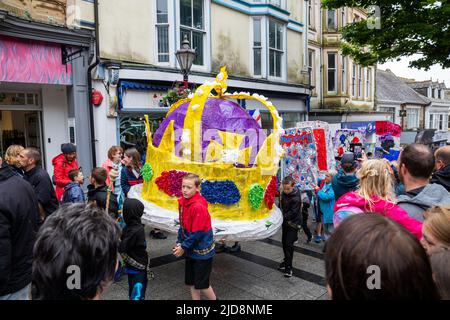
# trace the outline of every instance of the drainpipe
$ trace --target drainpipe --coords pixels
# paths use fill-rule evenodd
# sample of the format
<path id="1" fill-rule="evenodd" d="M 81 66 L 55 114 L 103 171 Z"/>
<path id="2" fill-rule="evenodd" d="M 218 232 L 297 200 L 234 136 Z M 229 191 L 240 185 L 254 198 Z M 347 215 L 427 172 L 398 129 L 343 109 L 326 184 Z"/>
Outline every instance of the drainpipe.
<path id="1" fill-rule="evenodd" d="M 89 67 L 87 72 L 88 82 L 88 93 L 89 109 L 90 125 L 90 129 L 92 153 L 92 160 L 94 168 L 97 164 L 96 153 L 96 142 L 94 124 L 94 111 L 93 111 L 91 98 L 92 92 L 92 70 L 100 63 L 99 50 L 99 30 L 98 7 L 98 0 L 94 0 L 95 29 L 95 59 L 93 63 Z"/>
<path id="2" fill-rule="evenodd" d="M 309 0 L 305 0 L 305 13 L 304 38 L 305 36 L 304 45 L 304 68 L 309 71 L 308 72 L 308 83 L 309 97 L 307 97 L 306 106 L 306 121 L 309 121 L 309 113 L 311 106 L 311 97 L 312 93 L 311 86 L 311 73 L 309 69 L 309 53 L 308 49 L 309 33 Z"/>

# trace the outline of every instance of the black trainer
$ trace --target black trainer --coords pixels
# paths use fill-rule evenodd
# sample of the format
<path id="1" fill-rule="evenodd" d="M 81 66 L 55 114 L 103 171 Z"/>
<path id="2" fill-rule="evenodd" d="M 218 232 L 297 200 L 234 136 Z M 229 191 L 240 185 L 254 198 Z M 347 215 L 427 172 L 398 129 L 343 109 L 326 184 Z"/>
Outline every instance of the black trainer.
<path id="1" fill-rule="evenodd" d="M 228 249 L 228 252 L 236 253 L 241 252 L 241 246 L 237 241 L 232 247 Z"/>
<path id="2" fill-rule="evenodd" d="M 284 272 L 286 267 L 285 262 L 281 262 L 279 265 L 278 270 L 282 271 L 283 272 Z"/>
<path id="3" fill-rule="evenodd" d="M 153 236 L 154 239 L 167 239 L 167 236 L 165 235 L 161 232 L 154 232 L 152 236 Z"/>
<path id="4" fill-rule="evenodd" d="M 286 268 L 285 271 L 284 276 L 287 277 L 292 277 L 293 273 L 291 268 Z"/>

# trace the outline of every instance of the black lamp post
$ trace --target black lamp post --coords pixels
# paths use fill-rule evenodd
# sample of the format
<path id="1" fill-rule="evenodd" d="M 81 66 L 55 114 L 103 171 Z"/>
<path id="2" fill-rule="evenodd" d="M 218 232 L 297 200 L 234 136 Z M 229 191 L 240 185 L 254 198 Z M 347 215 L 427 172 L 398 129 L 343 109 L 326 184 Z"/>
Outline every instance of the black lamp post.
<path id="1" fill-rule="evenodd" d="M 176 57 L 181 69 L 183 76 L 184 87 L 187 88 L 188 86 L 188 75 L 192 66 L 194 60 L 196 55 L 195 49 L 191 49 L 190 46 L 189 40 L 188 40 L 186 35 L 185 35 L 180 49 L 175 53 Z"/>

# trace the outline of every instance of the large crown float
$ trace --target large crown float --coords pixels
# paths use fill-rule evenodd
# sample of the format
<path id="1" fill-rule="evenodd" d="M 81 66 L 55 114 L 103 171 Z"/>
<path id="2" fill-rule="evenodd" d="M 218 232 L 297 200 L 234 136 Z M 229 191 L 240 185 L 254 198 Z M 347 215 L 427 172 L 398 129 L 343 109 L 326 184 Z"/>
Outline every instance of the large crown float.
<path id="1" fill-rule="evenodd" d="M 283 151 L 279 141 L 283 133 L 282 120 L 274 106 L 264 97 L 258 94 L 240 93 L 227 93 L 227 72 L 224 66 L 214 82 L 206 82 L 186 99 L 181 100 L 172 105 L 157 131 L 152 138 L 148 120 L 146 116 L 146 128 L 148 140 L 146 163 L 143 169 L 144 185 L 133 187 L 131 196 L 142 200 L 146 208 L 143 221 L 155 227 L 174 232 L 178 231 L 178 206 L 177 197 L 181 197 L 181 183 L 183 176 L 189 173 L 195 173 L 202 179 L 201 192 L 207 201 L 216 239 L 235 240 L 252 240 L 269 237 L 275 233 L 282 220 L 281 213 L 274 203 L 277 186 L 276 176 Z M 273 129 L 268 137 L 257 122 L 240 106 L 232 101 L 237 99 L 242 100 L 255 100 L 267 108 L 273 120 Z"/>

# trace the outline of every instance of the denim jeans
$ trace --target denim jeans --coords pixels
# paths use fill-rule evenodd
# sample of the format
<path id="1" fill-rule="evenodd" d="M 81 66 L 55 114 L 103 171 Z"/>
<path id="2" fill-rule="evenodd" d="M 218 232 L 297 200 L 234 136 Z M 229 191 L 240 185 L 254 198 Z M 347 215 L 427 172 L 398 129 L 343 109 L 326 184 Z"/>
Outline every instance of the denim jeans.
<path id="1" fill-rule="evenodd" d="M 26 287 L 14 293 L 9 294 L 2 296 L 0 296 L 0 300 L 31 300 L 31 284 L 28 284 Z"/>

